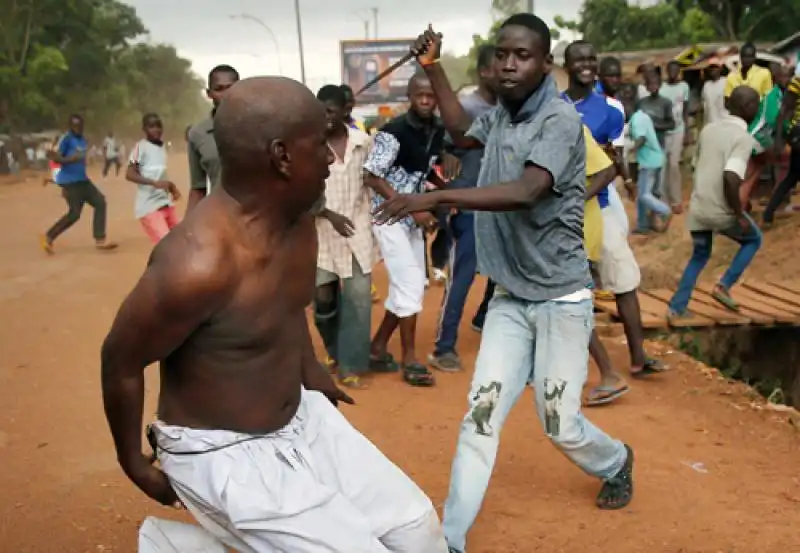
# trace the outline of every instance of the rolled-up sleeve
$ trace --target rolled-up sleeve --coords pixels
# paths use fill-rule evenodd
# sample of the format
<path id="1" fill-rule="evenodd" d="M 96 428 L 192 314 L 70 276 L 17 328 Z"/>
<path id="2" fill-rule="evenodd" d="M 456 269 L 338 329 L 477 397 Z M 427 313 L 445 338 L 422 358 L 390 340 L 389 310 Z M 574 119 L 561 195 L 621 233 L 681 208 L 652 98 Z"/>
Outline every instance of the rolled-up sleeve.
<path id="1" fill-rule="evenodd" d="M 734 146 L 731 150 L 724 167 L 724 171 L 735 173 L 741 179 L 745 178 L 748 162 L 751 156 L 752 150 L 755 145 L 754 139 L 748 134 L 742 136 L 736 140 Z"/>
<path id="2" fill-rule="evenodd" d="M 576 112 L 574 119 L 561 113 L 557 113 L 548 116 L 543 122 L 540 132 L 533 143 L 531 150 L 526 159 L 526 164 L 537 166 L 547 171 L 553 179 L 553 190 L 560 194 L 562 186 L 570 184 L 567 176 L 573 172 L 576 162 L 586 155 L 581 121 Z"/>
<path id="3" fill-rule="evenodd" d="M 400 144 L 397 138 L 388 132 L 380 131 L 375 135 L 371 151 L 364 165 L 364 170 L 377 177 L 385 179 L 396 160 L 400 149 Z"/>
<path id="4" fill-rule="evenodd" d="M 207 190 L 208 177 L 202 166 L 200 155 L 193 141 L 190 139 L 187 145 L 187 150 L 190 178 L 190 188 L 193 190 Z"/>

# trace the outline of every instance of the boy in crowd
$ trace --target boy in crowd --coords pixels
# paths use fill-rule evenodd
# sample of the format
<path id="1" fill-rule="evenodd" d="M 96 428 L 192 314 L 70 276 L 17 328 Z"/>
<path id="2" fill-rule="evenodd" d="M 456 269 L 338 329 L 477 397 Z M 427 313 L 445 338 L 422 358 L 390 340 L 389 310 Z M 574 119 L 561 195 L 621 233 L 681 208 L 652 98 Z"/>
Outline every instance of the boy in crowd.
<path id="1" fill-rule="evenodd" d="M 436 381 L 426 366 L 419 362 L 416 350 L 416 332 L 417 314 L 422 311 L 426 277 L 425 246 L 423 233 L 433 231 L 437 225 L 436 217 L 429 211 L 405 217 L 393 224 L 373 227 L 389 278 L 389 292 L 385 303 L 386 313 L 371 343 L 371 369 L 376 372 L 393 372 L 402 368 L 404 381 L 413 386 L 432 386 Z M 410 104 L 408 112 L 388 122 L 374 138 L 374 146 L 364 166 L 367 176 L 366 182 L 375 192 L 376 206 L 384 199 L 422 192 L 426 179 L 433 178 L 432 169 L 442 150 L 444 129 L 440 121 L 434 114 L 437 102 L 429 80 L 423 73 L 417 73 L 408 83 L 408 93 Z M 387 351 L 389 339 L 399 326 L 402 350 L 401 368 Z"/>
<path id="2" fill-rule="evenodd" d="M 145 232 L 155 245 L 179 222 L 173 203 L 180 199 L 181 194 L 175 184 L 167 178 L 167 155 L 163 141 L 163 123 L 156 113 L 148 113 L 141 118 L 145 138 L 136 143 L 131 153 L 125 179 L 137 185 L 137 193 L 135 201 L 135 216 L 140 221 Z"/>
<path id="3" fill-rule="evenodd" d="M 688 106 L 690 89 L 687 83 L 681 79 L 681 64 L 675 60 L 670 60 L 667 64 L 667 80 L 660 86 L 659 94 L 669 100 L 672 105 L 672 113 L 675 124 L 674 128 L 665 132 L 665 161 L 663 177 L 664 198 L 669 204 L 675 214 L 683 213 L 682 180 L 680 165 L 684 147 L 690 138 L 687 133 L 689 116 Z"/>

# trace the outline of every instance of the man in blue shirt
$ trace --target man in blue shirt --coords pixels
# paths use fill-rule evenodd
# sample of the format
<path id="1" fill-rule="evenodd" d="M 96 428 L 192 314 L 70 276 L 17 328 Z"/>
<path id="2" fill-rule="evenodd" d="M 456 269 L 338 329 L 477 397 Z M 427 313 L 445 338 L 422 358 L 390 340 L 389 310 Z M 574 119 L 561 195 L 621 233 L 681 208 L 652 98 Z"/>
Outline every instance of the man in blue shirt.
<path id="1" fill-rule="evenodd" d="M 62 188 L 62 194 L 68 204 L 68 212 L 57 221 L 46 233 L 41 240 L 42 247 L 47 254 L 54 254 L 53 245 L 55 239 L 79 220 L 84 206 L 87 202 L 94 210 L 93 225 L 93 234 L 97 249 L 108 250 L 116 248 L 117 244 L 106 240 L 106 214 L 107 208 L 104 196 L 88 177 L 86 170 L 87 142 L 83 135 L 84 122 L 80 115 L 74 114 L 69 118 L 69 130 L 61 139 L 50 157 L 62 166 L 55 180 L 55 184 Z"/>
<path id="2" fill-rule="evenodd" d="M 635 377 L 645 376 L 664 369 L 657 361 L 647 358 L 643 345 L 644 336 L 638 299 L 636 291 L 640 282 L 640 271 L 634 255 L 628 243 L 626 232 L 609 207 L 609 188 L 614 187 L 612 182 L 603 187 L 587 190 L 586 199 L 596 194 L 603 214 L 603 239 L 602 256 L 598 267 L 603 287 L 613 292 L 626 335 L 631 358 L 631 375 Z M 622 144 L 625 121 L 624 110 L 610 104 L 609 99 L 594 91 L 597 78 L 598 62 L 593 46 L 585 41 L 577 41 L 570 44 L 565 51 L 565 65 L 569 75 L 569 85 L 562 98 L 573 105 L 598 144 L 607 149 Z M 628 387 L 624 380 L 613 370 L 603 344 L 594 332 L 590 344 L 590 351 L 601 373 L 601 384 L 590 393 L 588 405 L 608 403 L 626 392 Z"/>

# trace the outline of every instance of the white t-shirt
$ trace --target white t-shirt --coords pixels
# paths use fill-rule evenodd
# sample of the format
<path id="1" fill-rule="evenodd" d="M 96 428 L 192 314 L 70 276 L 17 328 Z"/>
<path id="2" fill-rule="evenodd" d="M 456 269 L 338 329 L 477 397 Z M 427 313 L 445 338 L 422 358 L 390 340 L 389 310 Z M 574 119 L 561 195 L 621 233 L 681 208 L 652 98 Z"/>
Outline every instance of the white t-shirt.
<path id="1" fill-rule="evenodd" d="M 118 153 L 115 139 L 112 137 L 106 137 L 103 142 L 104 150 L 105 155 L 106 159 L 113 159 L 117 157 Z"/>
<path id="2" fill-rule="evenodd" d="M 128 163 L 137 165 L 141 177 L 153 180 L 167 180 L 167 154 L 165 148 L 143 139 L 134 146 Z M 149 185 L 138 184 L 138 189 L 135 201 L 135 217 L 141 218 L 164 207 L 172 205 L 171 197 L 168 192 Z"/>
<path id="3" fill-rule="evenodd" d="M 722 78 L 715 81 L 710 80 L 705 82 L 702 89 L 702 99 L 704 114 L 704 125 L 718 121 L 728 115 L 724 105 L 724 92 L 726 81 Z"/>
<path id="4" fill-rule="evenodd" d="M 606 95 L 606 102 L 611 106 L 617 109 L 623 116 L 623 120 L 627 120 L 626 116 L 625 111 L 623 104 L 615 98 Z M 618 148 L 624 148 L 625 144 L 625 126 L 619 136 L 613 138 L 612 143 L 613 147 Z"/>

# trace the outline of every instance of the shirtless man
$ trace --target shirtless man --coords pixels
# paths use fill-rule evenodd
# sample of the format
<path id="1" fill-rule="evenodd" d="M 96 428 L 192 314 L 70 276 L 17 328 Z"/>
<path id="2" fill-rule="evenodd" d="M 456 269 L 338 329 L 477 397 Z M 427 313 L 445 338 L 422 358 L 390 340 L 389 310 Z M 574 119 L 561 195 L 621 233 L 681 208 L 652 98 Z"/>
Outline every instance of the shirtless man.
<path id="1" fill-rule="evenodd" d="M 316 223 L 309 210 L 322 194 L 333 158 L 327 145 L 325 110 L 308 89 L 289 79 L 266 77 L 243 80 L 232 88 L 216 114 L 214 132 L 222 169 L 221 184 L 155 247 L 144 275 L 121 307 L 102 349 L 102 380 L 105 409 L 121 466 L 129 478 L 151 498 L 168 505 L 180 500 L 210 534 L 235 551 L 318 553 L 328 552 L 373 553 L 379 552 L 442 553 L 447 551 L 435 510 L 423 492 L 347 422 L 334 407 L 337 401 L 353 402 L 334 383 L 315 358 L 304 310 L 313 301 L 317 255 Z M 161 379 L 158 419 L 147 431 L 161 466 L 152 466 L 141 445 L 145 366 L 160 361 Z"/>

